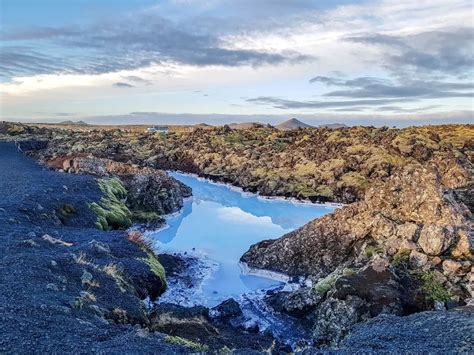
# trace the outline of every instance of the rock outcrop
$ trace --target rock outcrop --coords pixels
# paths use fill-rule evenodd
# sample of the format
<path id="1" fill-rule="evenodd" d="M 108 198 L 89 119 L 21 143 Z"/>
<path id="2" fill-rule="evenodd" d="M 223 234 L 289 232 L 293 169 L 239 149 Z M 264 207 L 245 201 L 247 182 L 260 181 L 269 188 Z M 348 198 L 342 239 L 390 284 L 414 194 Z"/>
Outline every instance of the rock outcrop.
<path id="1" fill-rule="evenodd" d="M 253 246 L 240 259 L 252 267 L 266 269 L 295 276 L 304 276 L 314 281 L 314 287 L 309 289 L 318 291 L 322 297 L 317 303 L 311 303 L 301 315 L 312 323 L 315 345 L 338 346 L 354 325 L 382 313 L 404 315 L 436 307 L 449 307 L 462 304 L 472 297 L 472 233 L 472 213 L 464 203 L 454 197 L 454 192 L 440 183 L 440 174 L 435 168 L 412 165 L 396 172 L 387 181 L 376 183 L 366 191 L 364 200 L 341 208 L 290 233 L 277 240 L 263 241 Z M 295 296 L 307 291 L 300 290 L 294 294 L 283 294 L 279 304 L 288 304 Z"/>
<path id="2" fill-rule="evenodd" d="M 192 192 L 190 188 L 173 178 L 167 175 L 165 171 L 149 168 L 141 167 L 135 164 L 130 164 L 118 162 L 109 159 L 99 158 L 92 156 L 80 156 L 69 156 L 59 157 L 45 161 L 46 165 L 50 167 L 60 169 L 72 173 L 85 173 L 94 175 L 99 177 L 114 176 L 118 176 L 124 185 L 127 191 L 127 204 L 132 209 L 147 212 L 154 212 L 160 214 L 167 214 L 179 211 L 183 205 L 183 198 L 191 196 Z"/>
<path id="3" fill-rule="evenodd" d="M 430 170 L 417 166 L 411 166 L 396 173 L 385 182 L 376 184 L 368 190 L 363 201 L 340 208 L 332 214 L 322 217 L 279 239 L 260 242 L 243 255 L 242 260 L 251 266 L 289 274 L 293 276 L 306 276 L 318 279 L 327 275 L 342 265 L 356 264 L 370 259 L 373 249 L 391 258 L 399 252 L 414 251 L 413 260 L 418 253 L 426 255 L 417 259 L 429 262 L 435 257 L 441 256 L 445 259 L 462 258 L 469 260 L 472 256 L 471 246 L 468 236 L 471 232 L 469 226 L 472 215 L 468 208 L 447 198 L 448 192 L 437 182 L 439 177 L 435 170 Z"/>

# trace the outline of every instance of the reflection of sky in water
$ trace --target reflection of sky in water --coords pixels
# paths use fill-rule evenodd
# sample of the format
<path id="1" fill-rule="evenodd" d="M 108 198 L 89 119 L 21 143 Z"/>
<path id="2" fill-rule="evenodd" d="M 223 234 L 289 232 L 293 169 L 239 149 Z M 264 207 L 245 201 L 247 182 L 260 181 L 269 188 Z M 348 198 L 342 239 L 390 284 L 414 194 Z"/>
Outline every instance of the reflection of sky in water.
<path id="1" fill-rule="evenodd" d="M 253 244 L 264 239 L 275 239 L 315 218 L 332 211 L 333 207 L 317 205 L 296 203 L 282 200 L 267 200 L 244 194 L 222 185 L 213 184 L 193 177 L 171 172 L 171 175 L 193 188 L 193 199 L 186 202 L 182 213 L 177 216 L 168 219 L 169 228 L 152 235 L 158 242 L 159 252 L 197 252 L 205 255 L 211 260 L 218 263 L 219 267 L 203 285 L 203 291 L 211 306 L 230 297 L 234 297 L 251 290 L 269 287 L 279 283 L 273 280 L 255 276 L 242 275 L 239 265 L 240 256 Z"/>

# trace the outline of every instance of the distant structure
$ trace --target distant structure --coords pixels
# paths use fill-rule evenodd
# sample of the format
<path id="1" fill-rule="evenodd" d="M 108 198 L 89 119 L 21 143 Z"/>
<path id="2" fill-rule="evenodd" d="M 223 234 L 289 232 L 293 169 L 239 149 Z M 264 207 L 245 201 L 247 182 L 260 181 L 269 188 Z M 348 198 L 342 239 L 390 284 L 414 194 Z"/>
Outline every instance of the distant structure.
<path id="1" fill-rule="evenodd" d="M 146 129 L 146 132 L 149 133 L 162 133 L 167 134 L 169 131 L 168 127 L 164 126 L 153 126 L 155 127 L 150 127 Z"/>

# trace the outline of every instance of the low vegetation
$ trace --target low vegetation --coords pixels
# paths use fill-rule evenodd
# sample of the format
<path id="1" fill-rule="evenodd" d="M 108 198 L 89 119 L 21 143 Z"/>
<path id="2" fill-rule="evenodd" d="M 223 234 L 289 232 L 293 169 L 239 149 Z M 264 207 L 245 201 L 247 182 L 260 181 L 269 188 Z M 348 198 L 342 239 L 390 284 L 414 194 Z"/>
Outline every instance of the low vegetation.
<path id="1" fill-rule="evenodd" d="M 313 289 L 322 296 L 324 296 L 335 284 L 338 278 L 338 276 L 336 273 L 332 273 L 330 274 L 324 278 L 320 279 L 314 287 Z"/>
<path id="2" fill-rule="evenodd" d="M 428 271 L 420 274 L 420 278 L 422 282 L 422 287 L 425 294 L 426 299 L 431 302 L 438 301 L 444 302 L 450 300 L 452 296 L 440 280 L 438 275 L 433 271 Z"/>
<path id="3" fill-rule="evenodd" d="M 164 267 L 161 264 L 155 255 L 151 252 L 147 252 L 147 257 L 142 259 L 150 268 L 150 269 L 161 281 L 164 289 L 166 289 L 167 285 L 166 280 L 166 275 Z"/>
<path id="4" fill-rule="evenodd" d="M 129 227 L 132 223 L 132 214 L 126 205 L 124 201 L 127 193 L 124 187 L 118 178 L 108 178 L 98 180 L 100 190 L 102 191 L 104 195 L 98 203 L 94 202 L 88 206 L 94 211 L 97 216 L 96 227 L 103 230 L 116 229 L 124 229 Z"/>
<path id="5" fill-rule="evenodd" d="M 208 346 L 177 336 L 173 336 L 169 335 L 165 337 L 165 341 L 168 343 L 173 344 L 184 346 L 194 351 L 199 352 L 206 352 L 209 350 Z"/>

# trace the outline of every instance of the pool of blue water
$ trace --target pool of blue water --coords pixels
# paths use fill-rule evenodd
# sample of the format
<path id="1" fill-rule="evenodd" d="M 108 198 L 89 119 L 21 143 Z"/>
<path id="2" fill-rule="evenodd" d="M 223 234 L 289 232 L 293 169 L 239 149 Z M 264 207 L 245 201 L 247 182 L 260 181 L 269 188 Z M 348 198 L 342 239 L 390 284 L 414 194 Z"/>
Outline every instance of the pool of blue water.
<path id="1" fill-rule="evenodd" d="M 335 206 L 303 203 L 279 199 L 267 199 L 245 193 L 221 184 L 217 184 L 189 175 L 173 172 L 169 174 L 193 188 L 193 197 L 186 201 L 182 212 L 167 219 L 168 228 L 151 234 L 159 253 L 175 253 L 198 256 L 212 265 L 208 275 L 199 286 L 198 292 L 206 305 L 213 306 L 231 297 L 236 297 L 249 292 L 278 285 L 281 281 L 243 273 L 239 261 L 240 257 L 253 244 L 266 239 L 275 239 L 303 225 L 311 220 L 333 211 Z"/>

